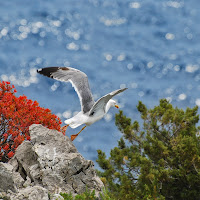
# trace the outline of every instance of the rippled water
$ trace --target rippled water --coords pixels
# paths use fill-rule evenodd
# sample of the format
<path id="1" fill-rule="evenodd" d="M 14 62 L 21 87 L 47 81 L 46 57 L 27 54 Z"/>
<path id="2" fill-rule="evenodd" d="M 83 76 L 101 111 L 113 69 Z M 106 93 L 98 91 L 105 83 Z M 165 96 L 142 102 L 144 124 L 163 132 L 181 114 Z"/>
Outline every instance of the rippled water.
<path id="1" fill-rule="evenodd" d="M 183 1 L 166 1 L 144 0 L 139 1 L 109 0 L 87 0 L 83 1 L 71 0 L 53 0 L 49 1 L 41 0 L 29 1 L 18 0 L 14 1 L 0 1 L 0 79 L 10 81 L 17 87 L 18 95 L 25 94 L 29 98 L 38 101 L 41 106 L 49 108 L 63 120 L 71 116 L 80 110 L 79 100 L 71 85 L 55 81 L 41 76 L 36 73 L 37 68 L 52 66 L 69 66 L 77 68 L 85 72 L 88 76 L 92 91 L 96 99 L 111 91 L 125 86 L 129 89 L 116 97 L 125 114 L 135 120 L 140 118 L 135 107 L 140 99 L 149 107 L 156 105 L 160 98 L 168 98 L 173 105 L 184 108 L 188 106 L 192 107 L 196 105 L 200 106 L 200 11 L 200 5 L 197 0 Z M 84 130 L 74 142 L 78 149 L 86 158 L 95 161 L 97 155 L 96 150 L 101 148 L 108 153 L 116 144 L 121 135 L 114 124 L 114 116 L 117 111 L 113 108 L 105 118 Z M 74 130 L 68 128 L 67 135 L 78 132 L 80 127 Z"/>

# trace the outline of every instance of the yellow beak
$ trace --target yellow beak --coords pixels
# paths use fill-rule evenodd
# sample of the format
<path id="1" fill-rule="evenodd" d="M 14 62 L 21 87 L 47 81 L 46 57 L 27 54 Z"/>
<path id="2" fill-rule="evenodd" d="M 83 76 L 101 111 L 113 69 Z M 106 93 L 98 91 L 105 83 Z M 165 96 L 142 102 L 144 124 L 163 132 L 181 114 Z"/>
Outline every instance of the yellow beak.
<path id="1" fill-rule="evenodd" d="M 114 106 L 117 108 L 119 108 L 119 106 L 117 105 Z"/>

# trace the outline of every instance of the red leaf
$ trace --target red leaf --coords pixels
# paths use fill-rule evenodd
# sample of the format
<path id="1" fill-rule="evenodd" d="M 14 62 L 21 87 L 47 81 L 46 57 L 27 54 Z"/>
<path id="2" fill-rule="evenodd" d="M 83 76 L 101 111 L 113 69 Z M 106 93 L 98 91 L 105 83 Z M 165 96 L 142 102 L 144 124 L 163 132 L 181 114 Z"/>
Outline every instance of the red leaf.
<path id="1" fill-rule="evenodd" d="M 14 156 L 14 152 L 12 151 L 11 151 L 6 155 L 10 158 Z"/>
<path id="2" fill-rule="evenodd" d="M 9 145 L 7 143 L 3 148 L 4 150 L 8 150 L 9 149 Z"/>

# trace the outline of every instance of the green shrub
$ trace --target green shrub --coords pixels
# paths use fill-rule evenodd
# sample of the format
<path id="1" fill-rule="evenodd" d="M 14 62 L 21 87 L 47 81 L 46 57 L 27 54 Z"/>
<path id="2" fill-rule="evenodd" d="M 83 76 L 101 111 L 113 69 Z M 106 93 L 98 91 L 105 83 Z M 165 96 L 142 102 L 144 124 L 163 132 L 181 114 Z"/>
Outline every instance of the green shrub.
<path id="1" fill-rule="evenodd" d="M 74 198 L 71 193 L 69 194 L 64 193 L 60 193 L 61 196 L 64 197 L 64 200 L 98 200 L 99 198 L 98 199 L 95 195 L 95 190 L 92 191 L 87 189 L 86 187 L 86 191 L 82 194 L 78 195 L 77 194 Z M 108 190 L 105 189 L 101 194 L 100 192 L 100 198 L 102 200 L 114 200 L 110 198 L 110 194 L 109 194 Z"/>

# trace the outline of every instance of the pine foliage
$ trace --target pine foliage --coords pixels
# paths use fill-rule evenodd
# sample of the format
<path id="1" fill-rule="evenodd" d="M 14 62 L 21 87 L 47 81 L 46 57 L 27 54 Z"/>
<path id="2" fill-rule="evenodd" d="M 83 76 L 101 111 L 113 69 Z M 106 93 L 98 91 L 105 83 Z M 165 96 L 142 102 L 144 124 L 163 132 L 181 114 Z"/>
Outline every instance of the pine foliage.
<path id="1" fill-rule="evenodd" d="M 112 195 L 113 199 L 131 200 L 129 199 L 148 200 L 155 199 L 159 200 L 170 199 L 178 200 L 187 199 L 200 199 L 200 145 L 199 128 L 197 125 L 199 118 L 197 112 L 199 107 L 187 108 L 185 111 L 176 107 L 175 108 L 165 99 L 161 99 L 160 104 L 152 109 L 149 109 L 140 101 L 137 108 L 141 115 L 142 125 L 136 121 L 132 122 L 131 119 L 126 117 L 121 110 L 116 116 L 116 124 L 123 136 L 118 142 L 118 146 L 111 150 L 109 159 L 104 152 L 98 149 L 98 157 L 97 161 L 102 170 L 99 174 Z"/>

